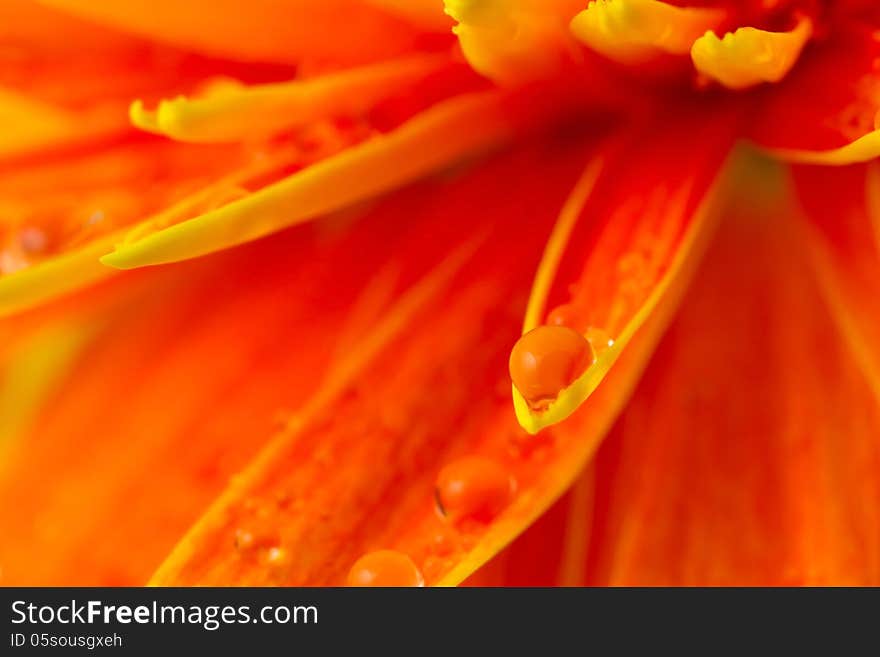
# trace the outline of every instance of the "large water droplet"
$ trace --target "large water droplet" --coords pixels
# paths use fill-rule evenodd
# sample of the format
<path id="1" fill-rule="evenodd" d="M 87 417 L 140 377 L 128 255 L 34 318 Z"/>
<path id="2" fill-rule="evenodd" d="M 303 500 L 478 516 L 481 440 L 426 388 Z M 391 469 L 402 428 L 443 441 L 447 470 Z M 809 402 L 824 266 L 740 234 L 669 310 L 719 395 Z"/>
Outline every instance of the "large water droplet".
<path id="1" fill-rule="evenodd" d="M 591 345 L 581 334 L 568 327 L 560 326 L 540 326 L 523 335 L 512 349 L 509 362 L 511 380 L 520 393 L 534 410 L 540 410 L 556 399 L 559 393 L 574 381 L 594 362 L 595 358 Z"/>

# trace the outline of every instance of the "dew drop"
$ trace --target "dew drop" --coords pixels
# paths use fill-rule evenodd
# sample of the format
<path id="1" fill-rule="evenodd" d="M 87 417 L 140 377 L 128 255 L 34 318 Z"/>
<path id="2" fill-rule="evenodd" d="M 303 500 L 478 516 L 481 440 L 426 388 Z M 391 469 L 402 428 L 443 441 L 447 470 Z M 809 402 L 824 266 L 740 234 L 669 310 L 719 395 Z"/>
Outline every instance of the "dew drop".
<path id="1" fill-rule="evenodd" d="M 544 408 L 557 397 L 559 393 L 574 381 L 594 362 L 595 358 L 591 345 L 584 336 L 570 328 L 562 326 L 545 326 L 536 328 L 523 335 L 514 346 L 511 352 L 509 363 L 510 376 L 513 383 L 532 408 L 536 410 Z"/>
<path id="2" fill-rule="evenodd" d="M 284 548 L 273 546 L 266 551 L 266 561 L 271 564 L 275 565 L 279 565 L 285 562 L 288 554 Z"/>
<path id="3" fill-rule="evenodd" d="M 241 527 L 235 530 L 234 535 L 234 544 L 237 549 L 242 552 L 246 552 L 259 549 L 267 549 L 271 548 L 279 543 L 279 537 L 277 531 L 268 526 L 264 527 L 259 525 L 250 527 Z"/>
<path id="4" fill-rule="evenodd" d="M 368 553 L 356 561 L 349 572 L 347 581 L 349 586 L 356 587 L 421 587 L 425 585 L 422 574 L 410 557 L 403 553 L 391 550 L 380 550 Z"/>
<path id="5" fill-rule="evenodd" d="M 7 249 L 0 249 L 0 274 L 11 274 L 28 267 L 30 263 L 26 257 L 19 250 Z"/>
<path id="6" fill-rule="evenodd" d="M 48 246 L 48 237 L 44 231 L 36 227 L 28 227 L 21 230 L 18 235 L 18 242 L 24 252 L 30 254 L 39 254 L 44 252 Z"/>
<path id="7" fill-rule="evenodd" d="M 546 324 L 552 326 L 563 326 L 575 329 L 577 328 L 577 315 L 576 310 L 573 304 L 563 304 L 551 310 L 547 317 Z"/>
<path id="8" fill-rule="evenodd" d="M 459 459 L 448 464 L 440 472 L 436 481 L 436 498 L 442 514 L 451 519 L 456 520 L 470 518 L 486 522 L 491 520 L 507 506 L 513 495 L 515 488 L 515 482 L 506 469 L 494 461 L 482 457 L 472 456 Z"/>
<path id="9" fill-rule="evenodd" d="M 585 337 L 590 344 L 596 357 L 598 357 L 614 344 L 614 341 L 607 332 L 600 328 L 596 327 L 589 327 L 585 333 Z"/>

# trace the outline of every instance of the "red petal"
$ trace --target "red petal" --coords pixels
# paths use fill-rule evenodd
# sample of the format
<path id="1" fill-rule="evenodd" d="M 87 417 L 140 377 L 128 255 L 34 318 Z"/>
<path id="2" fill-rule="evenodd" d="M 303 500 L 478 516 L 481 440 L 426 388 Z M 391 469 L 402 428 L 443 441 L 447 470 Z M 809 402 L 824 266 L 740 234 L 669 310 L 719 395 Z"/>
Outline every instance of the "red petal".
<path id="1" fill-rule="evenodd" d="M 880 155 L 880 135 L 877 131 L 876 117 L 880 106 L 880 75 L 877 68 L 880 44 L 875 37 L 879 22 L 842 20 L 825 41 L 813 45 L 786 79 L 766 92 L 766 101 L 760 111 L 752 136 L 761 146 L 777 152 L 784 158 L 799 161 L 835 164 L 868 160 Z"/>

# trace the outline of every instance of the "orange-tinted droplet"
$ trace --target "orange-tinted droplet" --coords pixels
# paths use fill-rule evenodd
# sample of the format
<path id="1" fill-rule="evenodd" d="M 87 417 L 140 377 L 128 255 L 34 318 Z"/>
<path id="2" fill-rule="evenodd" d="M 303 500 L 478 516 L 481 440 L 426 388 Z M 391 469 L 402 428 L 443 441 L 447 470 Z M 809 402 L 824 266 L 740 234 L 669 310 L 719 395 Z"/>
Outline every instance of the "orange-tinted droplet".
<path id="1" fill-rule="evenodd" d="M 514 482 L 508 472 L 497 463 L 488 459 L 474 456 L 460 459 L 450 463 L 441 470 L 436 481 L 436 494 L 438 503 L 444 515 L 453 519 L 470 518 L 487 521 L 494 517 L 509 503 L 514 491 Z"/>
<path id="2" fill-rule="evenodd" d="M 589 327 L 585 332 L 585 337 L 590 344 L 597 359 L 614 344 L 614 340 L 609 335 L 606 331 L 597 327 Z"/>
<path id="3" fill-rule="evenodd" d="M 572 329 L 564 326 L 545 326 L 536 328 L 523 335 L 517 342 L 511 352 L 509 363 L 510 374 L 513 384 L 531 406 L 538 407 L 556 398 L 560 392 L 578 378 L 594 360 L 594 354 L 589 342 L 580 334 Z"/>
<path id="4" fill-rule="evenodd" d="M 551 310 L 547 317 L 546 324 L 552 326 L 566 326 L 575 330 L 578 322 L 576 308 L 571 304 L 563 304 Z"/>
<path id="5" fill-rule="evenodd" d="M 412 560 L 405 554 L 391 550 L 380 550 L 363 555 L 352 567 L 348 576 L 348 585 L 354 587 L 420 587 L 424 585 L 422 574 Z"/>

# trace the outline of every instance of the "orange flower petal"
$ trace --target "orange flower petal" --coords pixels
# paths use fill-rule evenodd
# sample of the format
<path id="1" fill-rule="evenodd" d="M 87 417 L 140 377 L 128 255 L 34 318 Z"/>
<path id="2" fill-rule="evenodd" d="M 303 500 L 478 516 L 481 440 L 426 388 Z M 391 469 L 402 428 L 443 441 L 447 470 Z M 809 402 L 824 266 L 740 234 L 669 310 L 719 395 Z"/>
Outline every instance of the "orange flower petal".
<path id="1" fill-rule="evenodd" d="M 101 259 L 105 264 L 123 269 L 173 262 L 203 255 L 240 244 L 387 192 L 467 158 L 483 154 L 508 142 L 534 120 L 535 115 L 544 109 L 544 102 L 522 107 L 522 98 L 515 99 L 490 91 L 460 95 L 441 102 L 414 116 L 387 133 L 375 135 L 280 180 L 215 209 L 171 224 L 139 226 L 127 234 L 112 252 Z"/>
<path id="2" fill-rule="evenodd" d="M 795 178 L 805 214 L 804 226 L 812 264 L 825 299 L 850 347 L 853 355 L 871 383 L 876 395 L 880 399 L 880 264 L 880 172 L 876 164 L 845 167 L 832 170 L 815 167 L 799 167 L 795 169 Z"/>
<path id="3" fill-rule="evenodd" d="M 434 0 L 366 0 L 367 3 L 380 8 L 390 13 L 404 18 L 416 25 L 423 26 L 441 32 L 448 32 L 452 25 L 452 20 L 444 11 L 442 2 Z"/>
<path id="4" fill-rule="evenodd" d="M 295 199 L 284 196 L 310 219 L 385 189 L 372 184 L 383 172 L 393 185 L 410 179 L 497 143 L 509 126 L 477 112 L 493 129 L 460 129 L 461 111 L 431 110 L 431 105 L 448 95 L 472 88 L 476 77 L 462 65 L 450 63 L 445 56 L 426 57 L 406 63 L 391 63 L 313 79 L 305 90 L 297 86 L 292 95 L 309 103 L 323 97 L 321 110 L 303 117 L 273 105 L 287 131 L 270 142 L 245 144 L 226 147 L 177 147 L 119 131 L 115 116 L 122 116 L 131 89 L 109 88 L 95 95 L 99 107 L 80 108 L 56 99 L 44 104 L 42 86 L 22 84 L 22 94 L 0 94 L 0 114 L 13 116 L 22 129 L 0 140 L 11 149 L 41 151 L 0 161 L 0 190 L 5 190 L 0 209 L 0 315 L 31 306 L 109 276 L 113 271 L 98 261 L 106 255 L 106 264 L 130 268 L 169 241 L 179 250 L 206 252 L 284 227 L 296 218 L 277 216 L 277 204 L 267 208 L 265 197 L 280 178 L 309 168 L 308 178 L 328 182 L 308 166 L 374 136 L 370 154 L 387 157 L 388 142 L 413 149 L 413 138 L 434 130 L 443 148 L 417 148 L 419 157 L 407 158 L 403 171 L 376 166 L 368 177 L 330 163 L 336 186 L 353 188 L 349 195 L 330 194 L 316 206 L 314 184 Z M 179 59 L 168 48 L 150 46 L 146 52 L 160 63 L 140 65 L 145 44 L 130 38 L 87 55 L 123 61 L 149 78 L 143 88 L 151 99 L 153 88 L 173 92 L 201 73 L 216 84 L 218 70 L 226 70 L 222 62 Z M 206 118 L 186 122 L 186 130 L 215 135 L 218 120 L 227 127 L 260 122 L 253 116 L 263 105 L 237 114 L 234 103 Z M 50 53 L 49 61 L 41 63 L 36 76 L 49 82 L 64 74 L 81 53 Z M 241 77 L 251 90 L 288 90 L 290 85 L 259 84 L 271 71 L 258 65 Z M 30 33 L 18 37 L 25 57 L 37 55 L 44 33 Z M 73 19 L 57 21 L 71 29 L 75 39 L 91 30 Z M 111 117 L 97 121 L 97 133 L 85 127 L 82 113 Z M 400 123 L 424 110 L 425 118 L 399 132 Z M 242 214 L 241 200 L 247 208 L 260 207 L 260 222 Z M 189 238 L 207 233 L 218 243 L 192 244 Z M 387 140 L 364 114 L 376 112 L 375 122 L 386 126 Z M 121 80 L 127 76 L 104 67 L 99 72 Z M 505 114 L 490 101 L 492 118 Z M 406 104 L 394 101 L 404 89 L 408 95 Z M 464 98 L 458 109 L 472 107 L 474 102 Z M 342 98 L 347 92 L 360 96 L 355 102 Z M 229 65 L 229 74 L 237 75 L 237 64 Z M 440 132 L 444 128 L 453 132 L 448 140 Z M 188 222 L 207 214 L 211 220 Z M 298 124 L 294 134 L 285 121 Z M 187 75 L 174 76 L 182 65 Z M 300 190 L 299 176 L 292 186 Z M 179 115 L 171 122 L 180 127 Z"/>
<path id="5" fill-rule="evenodd" d="M 367 3 L 342 0 L 252 0 L 244 12 L 238 0 L 215 0 L 207 7 L 198 3 L 183 3 L 172 0 L 140 0 L 121 3 L 110 0 L 43 0 L 46 4 L 111 27 L 156 39 L 184 48 L 212 55 L 254 61 L 272 61 L 296 63 L 306 60 L 321 60 L 344 64 L 375 60 L 411 51 L 424 40 L 425 24 L 418 28 L 411 23 Z"/>
<path id="6" fill-rule="evenodd" d="M 0 168 L 0 315 L 6 315 L 105 278 L 115 271 L 97 262 L 121 239 L 127 226 L 152 216 L 154 222 L 170 221 L 202 212 L 228 200 L 235 191 L 234 181 L 229 180 L 230 172 L 247 172 L 255 168 L 237 148 L 217 146 L 179 146 L 155 138 L 132 135 L 112 140 L 100 140 L 80 147 L 48 151 L 43 155 L 6 161 Z"/>
<path id="7" fill-rule="evenodd" d="M 3 45 L 0 62 L 0 116 L 6 125 L 15 125 L 15 130 L 5 130 L 0 140 L 0 156 L 5 157 L 59 144 L 90 142 L 106 136 L 129 132 L 126 109 L 132 98 L 140 97 L 151 103 L 164 96 L 192 92 L 204 79 L 222 75 L 253 83 L 278 81 L 291 77 L 294 69 L 290 66 L 254 64 L 247 66 L 232 61 L 212 59 L 114 31 L 24 0 L 5 0 L 0 6 L 0 41 Z"/>
<path id="8" fill-rule="evenodd" d="M 682 313 L 671 330 L 627 412 L 611 435 L 597 462 L 597 517 L 587 569 L 589 582 L 616 584 L 878 584 L 880 577 L 880 512 L 865 500 L 880 498 L 880 416 L 875 398 L 851 356 L 845 338 L 835 330 L 789 225 L 790 208 L 777 206 L 769 212 L 754 212 L 754 205 L 732 220 L 739 223 L 723 233 Z M 749 253 L 749 267 L 742 268 L 742 253 Z"/>
<path id="9" fill-rule="evenodd" d="M 59 354 L 53 388 L 34 392 L 27 417 L 15 419 L 19 434 L 7 440 L 0 477 L 0 562 L 4 584 L 141 584 L 206 507 L 265 445 L 278 425 L 295 425 L 314 395 L 348 379 L 354 382 L 334 409 L 301 429 L 320 439 L 313 450 L 297 440 L 295 459 L 273 461 L 294 484 L 327 473 L 326 485 L 292 497 L 285 513 L 311 507 L 308 517 L 333 533 L 348 532 L 352 551 L 394 529 L 384 514 L 412 511 L 427 522 L 434 521 L 433 478 L 452 451 L 466 449 L 493 435 L 507 448 L 505 437 L 481 432 L 478 421 L 459 436 L 458 415 L 470 413 L 466 391 L 455 386 L 466 370 L 457 358 L 474 356 L 472 394 L 486 414 L 501 408 L 512 429 L 506 391 L 492 392 L 505 375 L 504 354 L 516 331 L 528 281 L 528 262 L 535 260 L 557 205 L 583 159 L 580 143 L 540 145 L 458 179 L 426 183 L 396 195 L 351 227 L 341 216 L 224 254 L 181 265 L 127 274 L 108 304 L 95 308 L 72 299 L 66 309 L 98 333 L 69 358 Z M 247 545 L 258 555 L 267 535 L 248 524 L 235 524 L 199 559 L 211 569 L 241 559 L 248 569 L 240 579 L 279 577 L 273 565 L 248 562 Z M 25 336 L 24 320 L 36 324 L 35 331 L 65 330 L 66 313 L 49 314 L 56 306 L 0 323 L 0 332 Z M 320 569 L 338 565 L 334 581 L 341 583 L 359 554 L 317 554 L 302 549 L 303 565 L 321 557 Z M 442 287 L 456 266 L 443 275 L 430 272 L 458 248 L 458 263 L 470 262 L 455 289 Z M 367 375 L 356 368 L 357 358 L 390 337 L 389 346 Z M 401 494 L 401 502 L 358 516 L 375 496 Z M 379 454 L 388 448 L 400 469 L 375 467 Z M 319 422 L 339 416 L 333 436 Z M 371 442 L 375 427 L 386 427 L 385 441 Z M 412 508 L 402 498 L 422 500 L 428 506 Z M 360 521 L 369 516 L 377 523 L 360 530 Z M 40 472 L 44 485 L 34 486 L 33 472 Z M 22 355 L 17 372 L 32 367 Z M 271 552 L 278 566 L 285 563 L 282 553 Z M 40 354 L 36 338 L 27 354 Z M 304 536 L 323 542 L 321 531 Z M 341 420 L 357 410 L 361 419 Z M 352 495 L 350 508 L 338 501 Z M 546 176 L 532 175 L 539 164 Z M 475 256 L 471 244 L 483 244 Z M 511 184 L 522 193 L 509 195 Z"/>
<path id="10" fill-rule="evenodd" d="M 330 376 L 285 430 L 275 437 L 211 507 L 156 574 L 153 583 L 345 584 L 349 570 L 364 553 L 391 549 L 412 559 L 429 585 L 448 581 L 450 571 L 462 562 L 486 534 L 502 526 L 505 533 L 521 530 L 535 504 L 535 486 L 543 480 L 546 461 L 563 459 L 563 451 L 521 440 L 504 394 L 506 352 L 516 332 L 529 275 L 528 261 L 534 262 L 556 205 L 583 159 L 582 146 L 568 144 L 478 173 L 481 184 L 472 188 L 477 197 L 446 197 L 442 216 L 469 223 L 464 217 L 486 212 L 479 224 L 488 228 L 505 226 L 485 241 L 450 253 L 428 276 L 407 291 L 350 353 L 342 368 Z M 436 501 L 448 495 L 448 472 L 465 473 L 469 480 L 460 484 L 472 512 L 461 512 L 461 504 L 440 511 Z M 504 499 L 495 482 L 504 480 L 500 473 L 509 473 L 513 500 Z M 236 545 L 234 536 L 267 535 L 263 544 Z M 517 185 L 523 194 L 509 195 L 510 185 Z M 531 176 L 536 166 L 545 174 L 539 179 Z"/>
<path id="11" fill-rule="evenodd" d="M 877 585 L 880 580 L 880 512 L 872 500 L 880 499 L 880 408 L 862 372 L 853 361 L 846 337 L 836 328 L 811 273 L 790 195 L 779 194 L 780 175 L 759 166 L 761 178 L 728 214 L 682 306 L 627 407 L 597 453 L 592 472 L 542 520 L 471 580 L 481 584 L 696 585 Z"/>
<path id="12" fill-rule="evenodd" d="M 245 584 L 340 584 L 361 554 L 387 549 L 410 556 L 429 585 L 451 585 L 463 580 L 541 514 L 571 483 L 624 403 L 666 320 L 661 312 L 645 321 L 607 380 L 575 420 L 543 436 L 529 438 L 515 428 L 511 414 L 497 395 L 504 378 L 504 364 L 514 327 L 507 302 L 521 266 L 532 245 L 519 234 L 514 223 L 519 215 L 508 197 L 492 200 L 493 216 L 503 217 L 505 230 L 456 275 L 441 267 L 422 283 L 363 342 L 376 353 L 354 352 L 351 360 L 360 368 L 320 389 L 287 431 L 278 434 L 196 525 L 152 580 L 161 585 L 230 582 Z M 492 519 L 464 517 L 443 506 L 449 469 L 483 479 L 460 484 L 482 500 L 488 495 L 498 516 Z M 499 506 L 501 473 L 508 472 L 515 492 L 505 509 Z M 235 547 L 234 535 L 254 536 L 269 533 L 264 543 Z M 436 276 L 455 276 L 455 286 L 444 292 Z M 462 459 L 480 456 L 481 468 L 464 467 Z M 531 163 L 550 180 L 547 164 Z"/>

